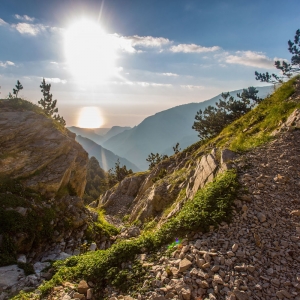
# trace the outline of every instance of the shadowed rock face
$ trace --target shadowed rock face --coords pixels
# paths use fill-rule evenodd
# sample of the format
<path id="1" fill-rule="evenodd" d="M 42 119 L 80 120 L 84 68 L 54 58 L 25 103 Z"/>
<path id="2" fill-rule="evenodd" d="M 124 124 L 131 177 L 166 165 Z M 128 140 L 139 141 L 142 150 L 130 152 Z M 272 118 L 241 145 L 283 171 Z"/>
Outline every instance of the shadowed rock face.
<path id="1" fill-rule="evenodd" d="M 0 107 L 0 175 L 8 175 L 14 178 L 19 178 L 25 186 L 31 188 L 48 197 L 52 197 L 61 189 L 66 188 L 71 189 L 80 197 L 83 195 L 86 183 L 86 174 L 88 159 L 88 155 L 81 146 L 75 140 L 75 135 L 66 129 L 58 129 L 58 125 L 51 119 L 44 116 L 33 111 L 16 109 L 10 106 L 8 101 L 2 100 Z"/>

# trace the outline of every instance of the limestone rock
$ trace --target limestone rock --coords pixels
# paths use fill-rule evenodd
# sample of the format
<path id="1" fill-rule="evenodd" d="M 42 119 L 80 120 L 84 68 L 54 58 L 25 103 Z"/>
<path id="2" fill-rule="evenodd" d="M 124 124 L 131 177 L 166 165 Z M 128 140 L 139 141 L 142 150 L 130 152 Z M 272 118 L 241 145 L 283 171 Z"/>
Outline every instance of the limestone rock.
<path id="1" fill-rule="evenodd" d="M 198 163 L 196 167 L 194 176 L 190 179 L 190 181 L 186 190 L 186 195 L 188 199 L 192 199 L 195 195 L 199 188 L 201 188 L 207 183 L 212 181 L 213 179 L 218 166 L 216 159 L 212 154 L 207 154 L 209 155 L 204 155 Z"/>
<path id="2" fill-rule="evenodd" d="M 82 294 L 86 294 L 88 289 L 89 289 L 89 287 L 86 281 L 85 280 L 81 280 L 78 285 L 77 290 L 78 288 L 78 293 Z"/>
<path id="3" fill-rule="evenodd" d="M 234 152 L 228 149 L 225 149 L 221 151 L 221 164 L 229 162 L 233 160 L 237 157 L 237 154 Z"/>
<path id="4" fill-rule="evenodd" d="M 183 272 L 187 270 L 192 266 L 192 262 L 185 258 L 184 259 L 180 261 L 179 266 L 179 272 Z"/>
<path id="5" fill-rule="evenodd" d="M 75 135 L 70 132 L 66 129 L 58 129 L 54 120 L 40 113 L 13 107 L 8 100 L 0 100 L 0 122 L 1 126 L 0 137 L 0 152 L 5 157 L 1 159 L 0 174 L 16 178 L 20 178 L 23 183 L 28 187 L 50 197 L 54 196 L 59 189 L 70 187 L 75 191 L 78 196 L 82 196 L 85 188 L 86 180 L 86 174 L 88 159 L 88 155 L 81 146 L 74 139 Z"/>

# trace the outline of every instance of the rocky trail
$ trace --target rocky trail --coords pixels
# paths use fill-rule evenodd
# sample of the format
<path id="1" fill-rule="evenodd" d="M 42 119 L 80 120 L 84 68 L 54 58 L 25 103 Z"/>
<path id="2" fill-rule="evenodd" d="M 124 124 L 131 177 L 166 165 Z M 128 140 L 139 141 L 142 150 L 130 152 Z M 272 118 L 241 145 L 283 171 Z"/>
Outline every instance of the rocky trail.
<path id="1" fill-rule="evenodd" d="M 280 134 L 271 142 L 261 147 L 255 149 L 239 157 L 235 162 L 238 168 L 240 182 L 245 192 L 235 202 L 236 207 L 232 224 L 223 223 L 218 229 L 213 229 L 208 233 L 193 233 L 174 248 L 170 256 L 161 251 L 156 262 L 148 261 L 149 256 L 143 253 L 139 258 L 144 266 L 149 271 L 143 286 L 148 292 L 133 297 L 125 295 L 113 287 L 106 287 L 105 292 L 106 297 L 111 300 L 150 299 L 154 300 L 175 299 L 228 299 L 232 300 L 261 299 L 300 299 L 300 172 L 299 168 L 300 160 L 300 130 Z M 63 286 L 57 288 L 47 299 L 92 299 L 93 283 L 82 281 L 78 287 L 85 286 L 85 290 L 76 288 L 74 283 L 67 283 Z"/>

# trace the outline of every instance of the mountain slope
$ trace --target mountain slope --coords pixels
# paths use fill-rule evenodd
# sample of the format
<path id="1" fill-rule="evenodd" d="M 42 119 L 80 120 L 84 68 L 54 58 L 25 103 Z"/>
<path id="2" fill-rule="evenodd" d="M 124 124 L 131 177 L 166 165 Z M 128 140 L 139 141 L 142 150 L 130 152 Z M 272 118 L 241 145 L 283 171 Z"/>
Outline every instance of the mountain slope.
<path id="1" fill-rule="evenodd" d="M 134 173 L 135 172 L 141 171 L 140 170 L 137 166 L 126 159 L 122 157 L 120 157 L 116 155 L 112 152 L 104 148 L 93 141 L 87 138 L 77 135 L 76 137 L 76 141 L 87 151 L 90 157 L 94 156 L 95 157 L 96 157 L 99 162 L 100 166 L 106 171 L 114 167 L 118 159 L 120 160 L 121 165 L 126 165 L 127 169 L 132 169 Z"/>
<path id="2" fill-rule="evenodd" d="M 77 135 L 81 135 L 81 136 L 89 139 L 100 145 L 105 142 L 105 141 L 118 134 L 123 132 L 123 131 L 131 129 L 131 127 L 114 126 L 110 128 L 82 128 L 74 126 L 70 126 L 72 127 L 68 127 L 69 130 Z"/>
<path id="3" fill-rule="evenodd" d="M 152 152 L 165 153 L 169 155 L 172 154 L 172 147 L 178 142 L 182 142 L 183 144 L 179 146 L 183 149 L 198 140 L 197 134 L 192 128 L 196 112 L 200 109 L 204 109 L 209 105 L 214 105 L 217 100 L 221 97 L 219 95 L 207 101 L 196 103 L 192 103 L 178 106 L 158 113 L 145 119 L 137 126 L 129 130 L 127 130 L 111 138 L 103 143 L 103 147 L 112 151 L 118 155 L 125 157 L 136 164 L 140 169 L 145 170 L 149 167 L 146 161 L 147 156 Z M 259 88 L 259 97 L 265 97 L 272 89 L 272 87 L 265 87 Z M 243 90 L 239 90 L 229 93 L 234 96 Z"/>

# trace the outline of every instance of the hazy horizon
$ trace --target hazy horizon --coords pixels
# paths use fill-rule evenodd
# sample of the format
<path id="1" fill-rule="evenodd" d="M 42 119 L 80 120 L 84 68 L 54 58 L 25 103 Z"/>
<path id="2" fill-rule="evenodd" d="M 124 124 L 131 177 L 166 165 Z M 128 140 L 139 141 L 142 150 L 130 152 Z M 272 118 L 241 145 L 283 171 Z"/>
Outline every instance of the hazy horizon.
<path id="1" fill-rule="evenodd" d="M 283 7 L 279 0 L 273 1 L 271 6 L 267 3 L 257 0 L 249 2 L 235 0 L 227 1 L 165 1 L 139 2 L 132 0 L 124 2 L 120 0 L 103 1 L 91 0 L 86 1 L 72 0 L 43 2 L 12 0 L 5 0 L 1 2 L 0 21 L 0 36 L 2 43 L 0 51 L 0 76 L 1 98 L 5 98 L 19 79 L 23 86 L 20 96 L 37 104 L 42 95 L 39 86 L 43 77 L 52 85 L 51 91 L 59 109 L 59 113 L 65 118 L 68 126 L 90 127 L 135 126 L 151 115 L 178 105 L 207 100 L 221 93 L 251 86 L 264 86 L 254 79 L 254 71 L 264 71 L 275 72 L 274 59 L 291 59 L 287 49 L 287 40 L 292 39 L 299 26 L 297 10 L 290 10 L 299 3 L 293 0 Z"/>

